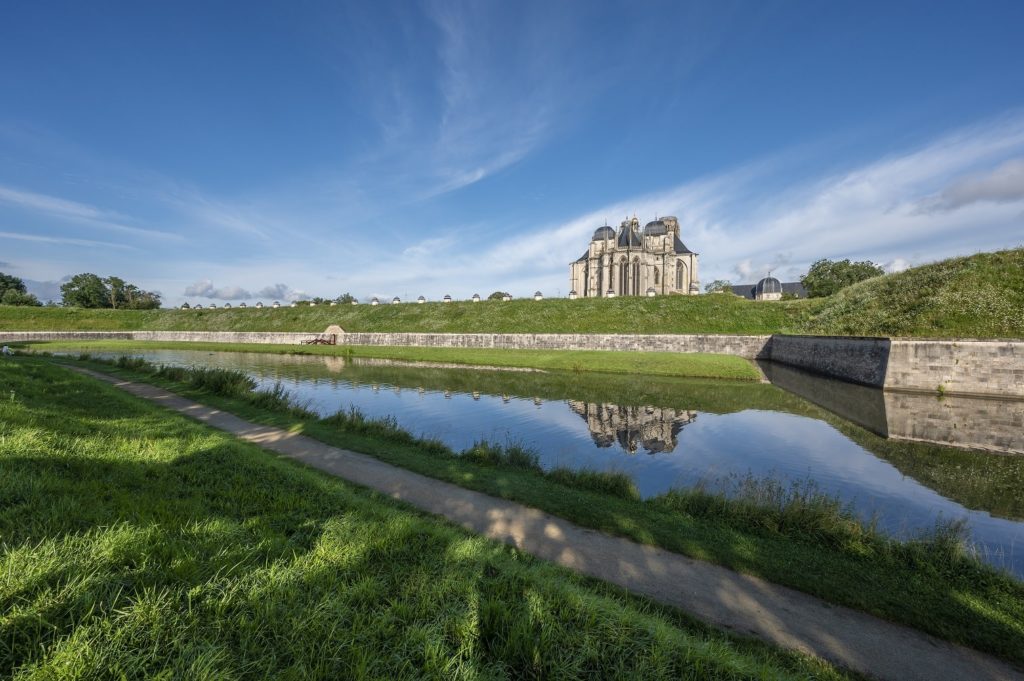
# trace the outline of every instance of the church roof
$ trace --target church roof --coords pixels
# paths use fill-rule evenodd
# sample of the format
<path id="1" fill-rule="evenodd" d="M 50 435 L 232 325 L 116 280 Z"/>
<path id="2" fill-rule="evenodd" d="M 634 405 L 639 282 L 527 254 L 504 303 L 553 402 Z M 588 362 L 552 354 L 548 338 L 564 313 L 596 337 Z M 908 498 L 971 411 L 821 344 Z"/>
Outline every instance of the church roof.
<path id="1" fill-rule="evenodd" d="M 781 292 L 785 294 L 792 294 L 800 298 L 807 298 L 808 294 L 801 282 L 780 282 Z M 756 299 L 757 288 L 757 284 L 743 284 L 745 285 L 733 286 L 731 288 L 732 293 L 751 300 Z"/>
<path id="2" fill-rule="evenodd" d="M 588 259 L 589 251 L 585 251 L 580 258 L 579 258 L 574 262 L 584 262 Z"/>
<path id="3" fill-rule="evenodd" d="M 606 225 L 598 228 L 594 233 L 592 240 L 596 240 L 611 239 L 615 237 L 615 230 L 611 227 Z"/>
<path id="4" fill-rule="evenodd" d="M 661 220 L 655 220 L 647 224 L 644 229 L 644 236 L 658 236 L 666 234 L 667 230 L 665 223 Z"/>
<path id="5" fill-rule="evenodd" d="M 617 245 L 620 247 L 642 247 L 642 241 L 631 226 L 622 228 L 619 234 Z"/>
<path id="6" fill-rule="evenodd" d="M 674 252 L 677 254 L 688 254 L 693 252 L 689 250 L 677 236 L 674 239 Z"/>

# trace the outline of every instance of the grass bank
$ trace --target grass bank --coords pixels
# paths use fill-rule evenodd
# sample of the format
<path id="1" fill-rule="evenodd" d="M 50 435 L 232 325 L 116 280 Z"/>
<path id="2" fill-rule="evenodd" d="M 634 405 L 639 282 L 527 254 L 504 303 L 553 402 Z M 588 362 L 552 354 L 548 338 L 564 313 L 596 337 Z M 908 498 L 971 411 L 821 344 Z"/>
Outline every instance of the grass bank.
<path id="1" fill-rule="evenodd" d="M 411 511 L 390 500 L 278 458 L 252 446 L 39 359 L 0 360 L 0 464 L 0 671 L 13 678 L 529 678 L 574 678 L 598 674 L 606 678 L 844 678 L 829 665 L 710 630 L 676 612 L 568 572 Z"/>
<path id="2" fill-rule="evenodd" d="M 575 372 L 594 371 L 609 373 L 683 377 L 759 380 L 762 375 L 750 361 L 735 356 L 705 353 L 646 353 L 603 351 L 509 350 L 372 346 L 312 346 L 176 342 L 146 342 L 106 340 L 102 341 L 45 341 L 16 345 L 41 351 L 108 352 L 125 352 L 142 349 L 171 349 L 228 352 L 248 352 L 299 355 L 319 355 L 372 358 L 468 365 L 529 368 Z"/>
<path id="3" fill-rule="evenodd" d="M 243 389 L 228 388 L 225 396 L 199 390 L 187 369 L 155 373 L 152 367 L 126 360 L 120 375 L 156 383 L 255 421 L 295 430 L 328 443 L 369 454 L 414 471 L 497 496 L 531 505 L 591 528 L 723 565 L 810 593 L 835 603 L 856 608 L 995 654 L 1024 666 L 1024 584 L 980 562 L 966 549 L 956 527 L 938 527 L 935 532 L 910 543 L 892 540 L 857 520 L 849 510 L 810 487 L 782 488 L 768 481 L 738 480 L 733 499 L 701 490 L 682 490 L 644 501 L 622 476 L 567 476 L 563 473 L 543 474 L 525 452 L 507 452 L 484 444 L 464 453 L 452 452 L 439 443 L 421 440 L 398 428 L 393 421 L 371 421 L 356 413 L 342 413 L 322 420 L 287 406 L 269 410 L 261 397 Z"/>
<path id="4" fill-rule="evenodd" d="M 349 331 L 480 333 L 671 333 L 755 334 L 794 333 L 980 338 L 1024 338 L 1024 247 L 951 259 L 868 280 L 828 298 L 768 303 L 750 301 L 726 294 L 645 298 L 523 300 L 359 306 L 182 310 L 170 309 L 146 311 L 0 307 L 0 330 L 133 330 L 272 331 L 319 332 L 334 323 Z"/>

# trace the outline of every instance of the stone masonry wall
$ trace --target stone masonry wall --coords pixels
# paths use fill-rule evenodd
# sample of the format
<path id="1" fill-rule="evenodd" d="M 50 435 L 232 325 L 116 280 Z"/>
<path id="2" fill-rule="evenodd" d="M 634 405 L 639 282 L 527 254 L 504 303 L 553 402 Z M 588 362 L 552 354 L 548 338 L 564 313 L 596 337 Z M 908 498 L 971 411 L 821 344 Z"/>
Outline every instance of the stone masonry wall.
<path id="1" fill-rule="evenodd" d="M 702 352 L 735 355 L 751 359 L 762 356 L 771 336 L 692 335 L 652 334 L 636 335 L 614 334 L 448 334 L 400 333 L 346 333 L 339 337 L 339 344 L 355 345 L 472 348 L 629 351 L 636 352 Z"/>
<path id="2" fill-rule="evenodd" d="M 891 343 L 889 366 L 884 384 L 886 388 L 935 392 L 942 386 L 942 392 L 973 395 L 1013 395 L 1024 398 L 1024 341 L 989 341 L 981 340 L 945 341 L 894 339 Z"/>
<path id="3" fill-rule="evenodd" d="M 885 386 L 886 372 L 890 355 L 890 340 L 885 338 L 835 337 L 774 335 L 768 354 L 769 360 L 847 381 L 877 387 Z"/>
<path id="4" fill-rule="evenodd" d="M 936 392 L 941 384 L 945 393 L 1024 397 L 1024 341 L 984 341 L 912 340 L 857 337 L 689 335 L 654 334 L 638 335 L 604 334 L 436 334 L 414 333 L 344 333 L 338 336 L 338 344 L 425 347 L 582 350 L 611 350 L 641 352 L 702 352 L 734 355 L 750 359 L 765 359 L 847 381 L 894 390 Z M 0 343 L 39 340 L 86 340 L 109 339 L 155 341 L 213 342 L 297 345 L 317 333 L 128 331 L 124 332 L 22 332 L 0 331 Z"/>

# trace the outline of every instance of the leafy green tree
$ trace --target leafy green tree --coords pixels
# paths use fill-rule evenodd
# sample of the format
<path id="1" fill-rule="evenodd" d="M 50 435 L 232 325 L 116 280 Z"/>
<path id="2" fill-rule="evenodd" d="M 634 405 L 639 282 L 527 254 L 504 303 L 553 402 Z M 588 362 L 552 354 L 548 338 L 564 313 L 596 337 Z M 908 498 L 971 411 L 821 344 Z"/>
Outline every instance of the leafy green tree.
<path id="1" fill-rule="evenodd" d="M 509 293 L 501 291 L 494 291 L 488 296 L 487 300 L 500 300 L 506 297 L 511 297 Z"/>
<path id="2" fill-rule="evenodd" d="M 92 273 L 83 273 L 74 276 L 66 283 L 61 286 L 63 305 L 69 307 L 127 309 L 154 309 L 160 307 L 160 297 L 157 293 L 142 290 L 118 277 L 112 276 L 103 279 Z"/>
<path id="3" fill-rule="evenodd" d="M 0 272 L 0 297 L 8 290 L 14 290 L 21 293 L 26 293 L 27 290 L 23 280 L 17 277 Z"/>
<path id="4" fill-rule="evenodd" d="M 346 292 L 339 296 L 335 299 L 337 303 L 342 305 L 346 304 L 350 304 L 356 299 L 350 293 Z"/>
<path id="5" fill-rule="evenodd" d="M 100 277 L 91 273 L 76 274 L 67 282 L 61 286 L 62 302 L 65 307 L 98 308 L 109 307 L 109 301 L 107 287 Z"/>
<path id="6" fill-rule="evenodd" d="M 9 288 L 0 295 L 0 304 L 4 305 L 19 306 L 42 306 L 41 302 L 32 294 L 20 291 L 14 288 Z"/>
<path id="7" fill-rule="evenodd" d="M 705 285 L 705 293 L 722 292 L 731 292 L 732 285 L 729 280 L 717 279 Z"/>
<path id="8" fill-rule="evenodd" d="M 28 292 L 23 280 L 15 276 L 0 272 L 0 304 L 6 305 L 29 306 L 41 306 L 40 301 L 33 295 Z"/>
<path id="9" fill-rule="evenodd" d="M 829 296 L 852 284 L 884 274 L 883 268 L 869 261 L 852 262 L 848 259 L 837 261 L 825 259 L 820 259 L 811 265 L 807 274 L 801 277 L 801 282 L 811 298 Z"/>

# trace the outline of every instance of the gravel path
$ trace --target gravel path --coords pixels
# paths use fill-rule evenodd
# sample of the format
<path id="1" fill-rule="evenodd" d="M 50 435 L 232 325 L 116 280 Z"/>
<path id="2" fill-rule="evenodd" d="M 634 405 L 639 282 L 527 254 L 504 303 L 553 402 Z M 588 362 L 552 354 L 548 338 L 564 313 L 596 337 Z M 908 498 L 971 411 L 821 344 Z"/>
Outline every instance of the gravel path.
<path id="1" fill-rule="evenodd" d="M 479 493 L 402 469 L 365 455 L 355 453 L 273 427 L 255 424 L 148 384 L 133 383 L 96 372 L 76 369 L 128 392 L 310 466 L 380 492 L 490 538 L 510 544 L 533 555 L 681 609 L 707 623 L 786 648 L 814 655 L 872 677 L 896 680 L 943 680 L 1024 679 L 1024 674 L 990 656 L 860 612 L 827 603 L 812 596 L 719 566 L 581 527 L 531 507 Z"/>

